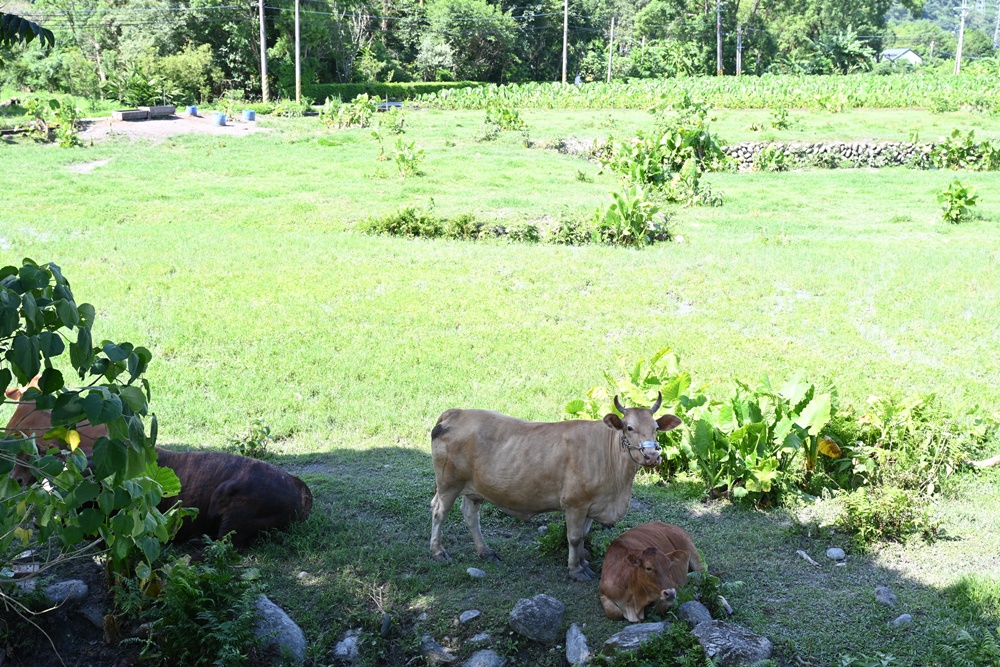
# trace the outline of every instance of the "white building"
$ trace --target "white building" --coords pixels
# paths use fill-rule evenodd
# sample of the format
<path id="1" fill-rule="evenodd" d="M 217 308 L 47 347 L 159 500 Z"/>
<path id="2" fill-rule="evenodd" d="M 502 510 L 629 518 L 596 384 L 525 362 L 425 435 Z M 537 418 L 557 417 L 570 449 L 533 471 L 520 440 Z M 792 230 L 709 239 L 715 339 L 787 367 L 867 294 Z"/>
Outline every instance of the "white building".
<path id="1" fill-rule="evenodd" d="M 912 65 L 920 65 L 924 61 L 921 57 L 910 49 L 906 48 L 896 48 L 892 49 L 888 49 L 882 52 L 879 57 L 879 61 L 893 62 L 902 61 L 910 63 Z"/>

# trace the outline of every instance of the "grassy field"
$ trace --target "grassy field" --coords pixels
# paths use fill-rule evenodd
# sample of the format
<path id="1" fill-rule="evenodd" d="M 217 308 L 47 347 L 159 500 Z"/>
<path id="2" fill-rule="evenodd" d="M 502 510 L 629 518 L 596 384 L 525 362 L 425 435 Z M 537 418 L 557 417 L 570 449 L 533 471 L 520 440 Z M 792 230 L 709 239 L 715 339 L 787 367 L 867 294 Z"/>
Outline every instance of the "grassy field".
<path id="1" fill-rule="evenodd" d="M 615 179 L 584 160 L 524 146 L 516 134 L 477 144 L 482 112 L 407 111 L 407 138 L 425 149 L 424 176 L 400 179 L 366 130 L 327 131 L 314 118 L 260 121 L 266 131 L 245 137 L 181 136 L 155 144 L 114 142 L 67 150 L 27 143 L 0 144 L 6 205 L 0 213 L 0 262 L 10 264 L 24 256 L 61 265 L 80 300 L 98 306 L 95 336 L 144 344 L 154 353 L 150 376 L 162 444 L 217 448 L 260 417 L 280 436 L 281 463 L 310 482 L 319 508 L 306 524 L 248 554 L 247 562 L 262 566 L 273 597 L 304 625 L 318 665 L 344 629 L 363 626 L 376 637 L 381 610 L 396 620 L 390 641 L 372 640 L 389 665 L 414 649 L 416 617 L 441 642 L 490 631 L 496 649 L 523 663 L 560 664 L 561 653 L 529 646 L 508 634 L 505 617 L 518 598 L 546 592 L 568 604 L 567 622 L 582 622 L 593 647 L 620 627 L 603 618 L 594 584 L 570 583 L 563 558 L 543 557 L 534 548 L 537 527 L 485 511 L 485 535 L 505 560 L 479 565 L 456 508 L 445 531 L 454 566 L 431 562 L 427 548 L 432 477 L 428 430 L 448 407 L 485 407 L 531 419 L 559 419 L 565 403 L 601 381 L 602 373 L 672 345 L 699 385 L 784 378 L 795 371 L 835 380 L 843 402 L 861 406 L 869 396 L 935 392 L 955 412 L 976 406 L 993 413 L 1000 398 L 1000 235 L 999 174 L 958 173 L 983 194 L 975 220 L 957 227 L 940 222 L 935 197 L 957 174 L 900 169 L 709 175 L 708 181 L 726 200 L 722 208 L 676 209 L 671 222 L 683 240 L 638 251 L 611 248 L 410 240 L 360 235 L 356 223 L 407 204 L 433 205 L 442 214 L 473 212 L 482 219 L 541 220 L 565 212 L 584 216 L 608 200 Z M 805 531 L 792 510 L 753 513 L 723 504 L 702 505 L 694 488 L 641 476 L 624 528 L 654 518 L 683 524 L 724 582 L 745 582 L 730 595 L 738 622 L 777 640 L 781 659 L 833 666 L 841 652 L 891 652 L 916 664 L 932 664 L 932 649 L 962 627 L 995 628 L 1000 621 L 1000 533 L 997 477 L 967 478 L 958 494 L 938 504 L 948 537 L 932 545 L 893 546 L 838 567 L 813 568 L 794 554 L 803 548 L 820 561 L 826 546 L 847 546 L 844 536 Z M 840 114 L 792 113 L 802 124 L 773 138 L 906 138 L 915 127 L 925 141 L 958 126 L 998 138 L 1000 120 L 981 115 L 854 111 Z M 619 136 L 652 123 L 648 113 L 525 112 L 533 138 Z M 729 142 L 758 138 L 747 126 L 767 119 L 766 112 L 719 112 L 718 130 Z M 871 591 L 877 583 L 891 584 L 903 603 L 895 611 L 876 605 Z M 473 607 L 485 613 L 471 628 L 451 626 L 458 613 Z M 917 619 L 908 629 L 894 629 L 888 622 L 904 611 Z M 73 173 L 67 166 L 109 159 L 91 173 Z M 483 583 L 464 575 L 471 564 L 489 571 Z"/>

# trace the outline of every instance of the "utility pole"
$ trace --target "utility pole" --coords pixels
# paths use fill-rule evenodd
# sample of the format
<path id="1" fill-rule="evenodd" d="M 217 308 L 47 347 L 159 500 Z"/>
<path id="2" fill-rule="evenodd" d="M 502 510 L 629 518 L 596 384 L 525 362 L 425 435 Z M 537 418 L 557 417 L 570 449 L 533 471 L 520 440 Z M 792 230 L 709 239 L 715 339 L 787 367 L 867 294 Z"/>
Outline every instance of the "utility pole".
<path id="1" fill-rule="evenodd" d="M 295 0 L 295 75 L 296 97 L 296 103 L 301 103 L 301 56 L 300 33 L 300 15 L 299 10 L 300 4 L 299 0 Z"/>
<path id="2" fill-rule="evenodd" d="M 262 101 L 266 103 L 269 101 L 269 94 L 267 68 L 266 40 L 265 23 L 264 0 L 258 0 L 260 29 L 260 46 L 261 68 L 261 79 Z"/>
<path id="3" fill-rule="evenodd" d="M 609 52 L 607 76 L 607 84 L 611 82 L 614 39 L 615 17 L 613 16 L 611 20 Z"/>
<path id="4" fill-rule="evenodd" d="M 961 68 L 962 50 L 964 38 L 965 23 L 968 12 L 968 0 L 963 0 L 960 12 L 960 28 L 955 58 L 954 74 L 959 75 Z"/>
<path id="5" fill-rule="evenodd" d="M 721 20 L 721 0 L 717 0 L 716 4 L 717 22 L 716 29 L 717 27 L 717 76 L 723 76 L 722 53 Z"/>
<path id="6" fill-rule="evenodd" d="M 934 52 L 935 41 L 931 39 L 929 50 L 929 58 L 933 58 Z"/>
<path id="7" fill-rule="evenodd" d="M 567 82 L 567 61 L 568 39 L 568 0 L 564 0 L 564 22 L 563 39 L 562 62 L 562 82 L 565 86 Z"/>
<path id="8" fill-rule="evenodd" d="M 742 71 L 742 28 L 740 24 L 737 27 L 736 68 L 736 75 L 741 77 Z"/>

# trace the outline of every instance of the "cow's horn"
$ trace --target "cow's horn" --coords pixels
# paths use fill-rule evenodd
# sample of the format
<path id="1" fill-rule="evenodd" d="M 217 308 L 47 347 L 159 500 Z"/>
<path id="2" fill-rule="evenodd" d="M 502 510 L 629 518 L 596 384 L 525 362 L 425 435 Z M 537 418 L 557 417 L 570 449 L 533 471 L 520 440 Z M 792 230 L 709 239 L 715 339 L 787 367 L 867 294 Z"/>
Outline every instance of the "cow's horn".
<path id="1" fill-rule="evenodd" d="M 614 400 L 614 404 L 617 410 L 624 415 L 625 409 L 622 405 L 619 399 L 618 395 L 615 395 Z"/>
<path id="2" fill-rule="evenodd" d="M 658 392 L 658 396 L 654 404 L 651 408 L 651 412 L 654 414 L 660 407 L 662 403 L 662 392 Z"/>

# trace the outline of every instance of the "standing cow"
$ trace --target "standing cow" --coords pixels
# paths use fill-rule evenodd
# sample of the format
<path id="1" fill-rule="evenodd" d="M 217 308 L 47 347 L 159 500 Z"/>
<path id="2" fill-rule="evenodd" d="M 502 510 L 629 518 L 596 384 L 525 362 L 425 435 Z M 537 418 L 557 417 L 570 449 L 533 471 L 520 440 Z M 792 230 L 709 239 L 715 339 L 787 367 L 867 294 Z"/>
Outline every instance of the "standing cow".
<path id="1" fill-rule="evenodd" d="M 609 619 L 637 622 L 644 618 L 645 607 L 656 602 L 661 613 L 666 612 L 676 599 L 676 592 L 688 583 L 688 572 L 703 570 L 702 562 L 689 534 L 679 526 L 657 522 L 644 523 L 624 532 L 609 545 L 604 558 L 600 582 L 600 600 Z"/>
<path id="2" fill-rule="evenodd" d="M 565 511 L 569 551 L 568 564 L 570 577 L 582 582 L 595 576 L 587 560 L 588 554 L 582 544 L 594 520 L 607 526 L 616 523 L 628 510 L 634 476 L 640 467 L 660 465 L 656 431 L 676 428 L 681 420 L 669 414 L 653 418 L 663 399 L 659 394 L 652 408 L 624 408 L 616 395 L 614 405 L 622 415 L 608 414 L 600 421 L 577 420 L 551 423 L 530 422 L 490 411 L 449 409 L 443 413 L 432 430 L 432 454 L 437 490 L 431 504 L 432 518 L 430 549 L 436 559 L 445 560 L 449 558 L 441 543 L 442 523 L 458 496 L 463 496 L 461 509 L 480 557 L 496 561 L 497 555 L 485 544 L 478 515 L 484 499 L 521 520 L 556 509 Z"/>

